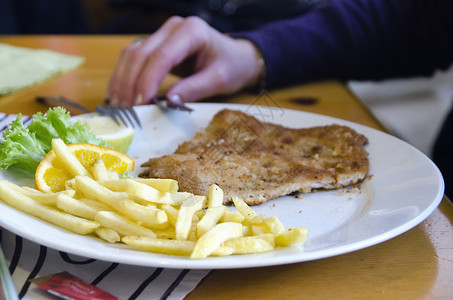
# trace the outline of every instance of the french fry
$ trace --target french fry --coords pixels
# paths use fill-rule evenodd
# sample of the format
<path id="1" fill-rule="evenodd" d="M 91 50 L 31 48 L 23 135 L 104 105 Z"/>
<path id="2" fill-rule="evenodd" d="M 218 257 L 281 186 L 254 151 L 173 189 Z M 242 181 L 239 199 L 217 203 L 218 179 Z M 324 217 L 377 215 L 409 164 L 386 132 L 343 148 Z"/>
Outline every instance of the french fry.
<path id="1" fill-rule="evenodd" d="M 234 204 L 237 209 L 245 218 L 248 221 L 252 224 L 261 224 L 265 221 L 264 220 L 263 216 L 259 215 L 257 215 L 255 211 L 246 204 L 243 199 L 239 198 L 240 197 L 233 196 L 232 199 Z"/>
<path id="2" fill-rule="evenodd" d="M 195 215 L 201 220 L 204 216 L 206 213 L 206 211 L 204 210 L 199 210 L 195 212 Z"/>
<path id="3" fill-rule="evenodd" d="M 194 248 L 195 243 L 191 241 L 183 241 L 163 239 L 157 239 L 149 238 L 141 236 L 125 236 L 122 240 L 125 244 L 136 247 L 143 250 L 152 252 L 169 254 L 176 255 L 182 255 L 187 256 L 191 254 Z"/>
<path id="4" fill-rule="evenodd" d="M 193 241 L 197 241 L 197 224 L 198 224 L 200 220 L 196 213 L 193 216 L 191 225 L 187 239 L 188 240 Z"/>
<path id="5" fill-rule="evenodd" d="M 138 178 L 134 178 L 133 181 L 143 184 L 147 185 L 158 190 L 163 193 L 168 192 L 173 193 L 177 193 L 179 188 L 177 181 L 172 179 Z M 122 179 L 117 179 L 115 180 L 112 179 L 108 180 L 103 180 L 98 182 L 105 187 L 113 191 L 118 191 L 125 192 L 127 184 L 126 180 Z M 187 194 L 189 193 L 184 193 Z"/>
<path id="6" fill-rule="evenodd" d="M 114 180 L 101 180 L 97 181 L 98 183 L 99 184 L 108 189 L 112 191 L 119 192 L 126 192 L 126 188 L 127 184 L 126 180 L 122 179 L 116 179 Z"/>
<path id="7" fill-rule="evenodd" d="M 62 139 L 57 138 L 52 140 L 52 149 L 59 160 L 64 164 L 65 168 L 71 175 L 75 176 L 79 175 L 92 177 L 88 171 L 77 159 L 68 149 L 66 145 Z"/>
<path id="8" fill-rule="evenodd" d="M 269 228 L 264 225 L 251 225 L 250 227 L 252 232 L 252 236 L 253 234 L 254 236 L 263 234 L 270 233 L 270 232 Z"/>
<path id="9" fill-rule="evenodd" d="M 227 222 L 218 224 L 202 236 L 196 243 L 192 253 L 190 257 L 193 259 L 199 259 L 204 258 L 208 256 L 214 252 L 222 243 L 230 239 L 237 238 L 242 236 L 242 225 L 238 223 L 231 222 Z"/>
<path id="10" fill-rule="evenodd" d="M 307 237 L 308 233 L 306 227 L 297 227 L 295 228 L 290 228 L 288 229 L 284 232 L 276 236 L 275 237 L 275 244 L 278 246 L 286 247 L 291 245 L 294 244 L 304 242 Z"/>
<path id="11" fill-rule="evenodd" d="M 273 250 L 274 248 L 269 242 L 264 239 L 257 236 L 249 236 L 245 237 L 242 237 L 226 241 L 223 246 L 234 248 L 234 254 L 248 254 L 268 252 Z"/>
<path id="12" fill-rule="evenodd" d="M 169 239 L 174 240 L 176 239 L 175 234 L 174 228 L 167 228 L 169 229 L 161 230 L 154 230 L 154 234 L 155 233 L 157 238 L 162 239 Z"/>
<path id="13" fill-rule="evenodd" d="M 271 233 L 267 233 L 265 234 L 264 234 L 259 235 L 255 236 L 266 241 L 273 247 L 275 247 L 275 235 Z"/>
<path id="14" fill-rule="evenodd" d="M 21 186 L 21 188 L 25 191 L 27 191 L 31 193 L 32 194 L 48 194 L 43 192 L 42 192 L 34 188 L 27 186 Z M 26 194 L 27 196 L 29 195 L 27 194 Z"/>
<path id="15" fill-rule="evenodd" d="M 103 203 L 93 199 L 83 198 L 84 197 L 76 199 L 78 200 L 89 206 L 90 206 L 99 211 L 104 210 L 108 211 L 113 210 L 113 208 Z"/>
<path id="16" fill-rule="evenodd" d="M 188 193 L 168 192 L 163 192 L 147 184 L 142 181 L 127 179 L 126 182 L 126 191 L 134 200 L 142 202 L 145 201 L 153 203 L 162 204 L 168 204 L 174 206 L 179 206 L 189 195 Z"/>
<path id="17" fill-rule="evenodd" d="M 71 178 L 71 179 L 66 181 L 65 184 L 65 189 L 68 190 L 76 190 L 75 179 L 76 178 Z"/>
<path id="18" fill-rule="evenodd" d="M 100 210 L 84 203 L 84 202 L 64 194 L 60 194 L 57 198 L 56 203 L 57 208 L 61 210 L 76 216 L 82 217 L 90 220 L 94 220 L 96 215 Z"/>
<path id="19" fill-rule="evenodd" d="M 4 180 L 0 180 L 0 198 L 9 205 L 18 209 L 26 213 L 73 232 L 84 235 L 91 233 L 99 227 L 99 223 L 65 213 L 53 208 L 44 205 L 21 193 L 18 193 L 16 188 L 13 188 L 14 184 Z"/>
<path id="20" fill-rule="evenodd" d="M 176 227 L 176 223 L 178 218 L 178 214 L 179 210 L 176 208 L 172 206 L 167 204 L 168 205 L 162 205 L 161 207 L 166 213 L 170 224 L 174 227 Z"/>
<path id="21" fill-rule="evenodd" d="M 108 176 L 109 180 L 119 180 L 120 178 L 119 179 L 119 174 L 113 169 L 108 169 L 107 172 L 108 172 Z"/>
<path id="22" fill-rule="evenodd" d="M 235 249 L 231 247 L 223 246 L 219 246 L 209 255 L 212 256 L 225 256 L 232 255 L 234 253 Z"/>
<path id="23" fill-rule="evenodd" d="M 61 192 L 53 193 L 44 193 L 38 190 L 28 187 L 21 187 L 14 185 L 14 188 L 18 188 L 17 191 L 25 195 L 42 204 L 54 206 L 56 203 L 57 197 L 62 194 L 72 197 L 76 194 L 74 190 L 66 190 Z"/>
<path id="24" fill-rule="evenodd" d="M 90 170 L 92 175 L 94 179 L 98 181 L 101 180 L 106 180 L 110 179 L 110 175 L 108 171 L 102 158 L 97 158 Z"/>
<path id="25" fill-rule="evenodd" d="M 253 234 L 252 230 L 250 225 L 243 225 L 243 236 L 252 236 Z"/>
<path id="26" fill-rule="evenodd" d="M 104 228 L 102 227 L 95 230 L 95 234 L 103 240 L 109 243 L 116 243 L 121 241 L 121 238 L 119 234 L 114 230 L 110 228 Z"/>
<path id="27" fill-rule="evenodd" d="M 159 201 L 162 196 L 163 198 L 163 193 L 156 189 L 152 187 L 145 184 L 140 183 L 130 179 L 124 181 L 126 181 L 126 193 L 133 196 L 149 202 L 160 203 Z M 171 203 L 162 203 L 164 204 L 173 204 Z"/>
<path id="28" fill-rule="evenodd" d="M 242 223 L 245 219 L 245 218 L 241 213 L 237 211 L 233 211 L 227 207 L 226 208 L 220 220 L 222 222 L 231 222 Z"/>
<path id="29" fill-rule="evenodd" d="M 157 237 L 153 231 L 127 219 L 114 212 L 108 211 L 99 211 L 96 216 L 94 220 L 106 228 L 109 228 L 124 236 L 131 235 L 137 235 L 155 238 Z"/>
<path id="30" fill-rule="evenodd" d="M 163 210 L 150 206 L 144 206 L 136 203 L 132 200 L 128 198 L 126 193 L 116 192 L 111 191 L 90 178 L 85 176 L 77 176 L 75 177 L 77 189 L 81 191 L 86 197 L 93 198 L 107 205 L 112 207 L 117 211 L 141 223 L 143 226 L 151 228 L 162 229 L 166 228 L 169 224 L 167 214 Z"/>
<path id="31" fill-rule="evenodd" d="M 169 202 L 173 203 L 173 205 L 178 206 L 180 206 L 182 202 L 192 195 L 192 194 L 185 192 L 166 192 L 164 195 L 164 197 L 170 197 L 171 199 Z"/>
<path id="32" fill-rule="evenodd" d="M 269 229 L 269 231 L 275 235 L 277 235 L 284 232 L 286 229 L 279 219 L 278 218 L 274 216 L 275 217 L 268 217 L 264 219 L 264 223 L 267 228 Z"/>
<path id="33" fill-rule="evenodd" d="M 206 213 L 200 221 L 198 222 L 197 227 L 197 236 L 200 237 L 216 225 L 224 213 L 226 208 L 225 206 L 216 206 L 214 207 L 209 207 L 206 211 Z"/>
<path id="34" fill-rule="evenodd" d="M 209 187 L 208 192 L 208 208 L 212 207 L 221 206 L 223 205 L 224 195 L 223 191 L 220 187 L 215 184 L 213 184 Z"/>
<path id="35" fill-rule="evenodd" d="M 145 184 L 158 190 L 162 192 L 169 192 L 174 193 L 178 192 L 179 188 L 179 185 L 177 181 L 173 179 L 169 179 L 149 178 L 138 178 L 133 180 L 140 183 Z"/>
<path id="36" fill-rule="evenodd" d="M 187 240 L 189 235 L 192 223 L 193 217 L 195 212 L 203 208 L 206 204 L 206 197 L 193 195 L 185 200 L 181 205 L 178 212 L 178 216 L 175 227 L 176 235 L 176 240 Z"/>
<path id="37" fill-rule="evenodd" d="M 112 207 L 116 207 L 112 204 L 115 204 L 116 200 L 121 195 L 123 199 L 128 196 L 123 193 L 123 195 L 118 192 L 114 192 L 105 187 L 96 181 L 86 176 L 75 176 L 75 186 L 76 190 L 81 192 L 84 196 L 91 199 L 95 199 Z M 109 199 L 113 198 L 114 200 Z"/>

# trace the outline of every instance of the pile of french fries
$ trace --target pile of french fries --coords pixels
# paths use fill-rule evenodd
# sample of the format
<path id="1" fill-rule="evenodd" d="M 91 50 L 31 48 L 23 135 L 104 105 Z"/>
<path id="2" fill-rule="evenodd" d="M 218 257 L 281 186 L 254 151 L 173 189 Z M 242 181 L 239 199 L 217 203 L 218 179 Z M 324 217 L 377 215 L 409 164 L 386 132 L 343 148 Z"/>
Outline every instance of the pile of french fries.
<path id="1" fill-rule="evenodd" d="M 61 140 L 53 140 L 53 149 L 56 154 L 75 177 L 66 182 L 66 190 L 55 193 L 44 193 L 32 188 L 19 186 L 6 180 L 0 180 L 0 199 L 17 209 L 75 233 L 85 235 L 95 235 L 109 243 L 121 242 L 140 249 L 157 253 L 188 256 L 193 259 L 199 259 L 211 256 L 222 256 L 234 254 L 247 254 L 267 252 L 277 247 L 286 247 L 296 243 L 303 243 L 307 236 L 306 227 L 285 228 L 277 217 L 267 217 L 259 215 L 240 198 L 233 197 L 235 209 L 223 205 L 223 192 L 216 184 L 210 187 L 208 197 L 178 191 L 178 182 L 171 179 L 119 179 L 117 174 L 106 169 L 101 159 L 95 162 L 90 171 L 82 166 Z"/>

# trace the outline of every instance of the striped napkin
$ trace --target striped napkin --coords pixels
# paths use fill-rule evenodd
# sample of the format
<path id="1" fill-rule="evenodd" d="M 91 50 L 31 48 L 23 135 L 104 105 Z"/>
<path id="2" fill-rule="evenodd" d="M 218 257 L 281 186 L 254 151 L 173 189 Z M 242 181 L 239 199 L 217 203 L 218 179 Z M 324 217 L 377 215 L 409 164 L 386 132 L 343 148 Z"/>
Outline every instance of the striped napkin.
<path id="1" fill-rule="evenodd" d="M 206 270 L 172 269 L 145 267 L 107 262 L 79 256 L 55 250 L 33 242 L 16 235 L 0 226 L 0 244 L 3 250 L 16 289 L 21 300 L 49 300 L 49 295 L 29 281 L 36 278 L 65 271 L 121 299 L 135 299 L 139 300 L 162 299 L 182 299 L 196 287 L 199 283 L 210 271 Z M 0 141 L 2 140 L 1 134 L 16 117 L 16 115 L 0 113 Z M 32 118 L 24 116 L 23 120 L 26 125 Z"/>
<path id="2" fill-rule="evenodd" d="M 45 49 L 33 49 L 18 47 L 0 43 L 0 96 L 44 81 L 60 73 L 68 71 L 77 67 L 84 61 L 84 58 L 78 56 L 68 55 Z"/>

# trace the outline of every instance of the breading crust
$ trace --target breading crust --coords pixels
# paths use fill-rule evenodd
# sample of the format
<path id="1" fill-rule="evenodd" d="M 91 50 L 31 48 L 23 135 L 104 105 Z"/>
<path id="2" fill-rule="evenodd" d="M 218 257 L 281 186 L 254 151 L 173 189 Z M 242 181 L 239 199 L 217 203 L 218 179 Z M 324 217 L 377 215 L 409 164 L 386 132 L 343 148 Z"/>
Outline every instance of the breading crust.
<path id="1" fill-rule="evenodd" d="M 216 182 L 225 192 L 224 204 L 230 202 L 233 195 L 241 197 L 250 205 L 259 204 L 278 197 L 296 192 L 308 193 L 316 189 L 335 189 L 359 182 L 365 178 L 369 169 L 368 152 L 362 147 L 368 143 L 367 138 L 349 127 L 334 124 L 330 125 L 298 129 L 287 128 L 276 124 L 264 123 L 242 112 L 225 109 L 217 113 L 206 128 L 197 132 L 192 139 L 181 144 L 173 154 L 151 159 L 141 166 L 148 168 L 139 175 L 143 177 L 172 178 L 179 182 L 181 190 L 205 196 L 210 185 Z"/>

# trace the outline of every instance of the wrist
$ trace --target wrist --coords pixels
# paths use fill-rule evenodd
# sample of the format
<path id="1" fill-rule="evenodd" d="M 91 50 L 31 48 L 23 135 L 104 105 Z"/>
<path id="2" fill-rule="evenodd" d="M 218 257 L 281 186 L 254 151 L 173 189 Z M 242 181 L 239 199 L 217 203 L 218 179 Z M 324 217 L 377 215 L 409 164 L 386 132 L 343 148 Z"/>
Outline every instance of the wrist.
<path id="1" fill-rule="evenodd" d="M 266 86 L 266 82 L 267 72 L 265 63 L 264 58 L 261 51 L 254 45 L 255 50 L 257 54 L 257 59 L 256 59 L 259 70 L 258 77 L 257 86 L 259 91 L 264 90 Z"/>
<path id="2" fill-rule="evenodd" d="M 249 74 L 249 80 L 246 81 L 246 87 L 256 87 L 260 91 L 265 88 L 266 84 L 266 74 L 267 76 L 265 61 L 261 51 L 254 43 L 249 40 L 245 39 L 239 40 L 246 46 L 244 54 L 248 61 L 245 66 L 242 66 L 242 68 L 246 67 Z"/>

